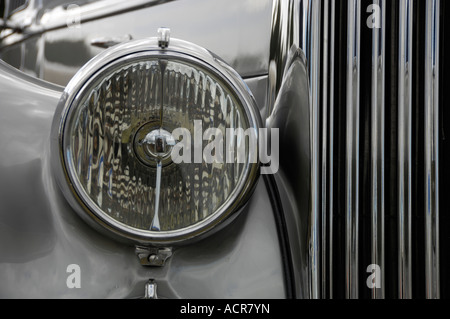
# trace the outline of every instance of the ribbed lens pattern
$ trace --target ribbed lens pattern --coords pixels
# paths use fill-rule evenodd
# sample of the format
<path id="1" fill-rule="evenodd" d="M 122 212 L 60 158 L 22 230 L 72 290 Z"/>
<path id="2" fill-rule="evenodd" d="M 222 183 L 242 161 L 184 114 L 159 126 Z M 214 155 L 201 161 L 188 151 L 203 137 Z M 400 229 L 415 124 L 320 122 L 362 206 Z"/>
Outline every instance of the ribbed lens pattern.
<path id="1" fill-rule="evenodd" d="M 137 229 L 149 230 L 155 213 L 156 168 L 141 162 L 134 151 L 133 144 L 136 134 L 143 127 L 162 128 L 170 132 L 177 128 L 187 128 L 191 135 L 191 145 L 194 145 L 194 120 L 201 120 L 204 131 L 209 128 L 218 128 L 224 136 L 224 162 L 226 157 L 225 140 L 227 128 L 240 128 L 247 129 L 248 123 L 242 109 L 233 93 L 210 72 L 182 61 L 176 62 L 153 60 L 133 62 L 103 74 L 83 89 L 84 96 L 77 105 L 73 105 L 74 110 L 67 125 L 71 143 L 66 149 L 66 159 L 70 170 L 77 180 L 83 191 L 98 208 L 119 222 Z M 192 146 L 192 163 L 168 163 L 162 170 L 159 217 L 161 231 L 177 230 L 194 224 L 213 214 L 229 197 L 242 176 L 246 163 L 237 164 L 237 152 L 235 152 L 233 163 L 193 163 L 194 151 Z M 202 151 L 212 139 L 202 142 Z M 246 142 L 235 138 L 233 145 Z"/>

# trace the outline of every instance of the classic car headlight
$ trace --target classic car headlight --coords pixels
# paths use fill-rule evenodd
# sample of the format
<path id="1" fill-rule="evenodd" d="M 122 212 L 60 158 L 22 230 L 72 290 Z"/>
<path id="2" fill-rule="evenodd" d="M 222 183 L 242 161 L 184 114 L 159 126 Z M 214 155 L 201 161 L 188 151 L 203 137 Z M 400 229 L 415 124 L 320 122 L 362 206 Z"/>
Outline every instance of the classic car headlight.
<path id="1" fill-rule="evenodd" d="M 253 99 L 243 81 L 231 68 L 207 51 L 190 43 L 172 39 L 169 48 L 160 48 L 156 39 L 129 42 L 106 51 L 89 62 L 72 80 L 67 87 L 56 113 L 53 131 L 53 151 L 59 153 L 59 183 L 72 206 L 84 217 L 123 237 L 146 243 L 163 244 L 180 242 L 203 234 L 232 219 L 246 202 L 259 176 L 259 165 L 249 147 L 251 135 L 256 137 L 261 120 Z M 211 142 L 218 147 L 211 151 L 216 161 L 207 161 L 205 155 Z M 229 128 L 239 132 L 251 130 L 252 134 L 229 134 Z M 224 143 L 214 143 L 220 134 Z M 243 144 L 245 152 L 237 152 Z M 174 160 L 174 154 L 179 154 L 180 158 Z"/>

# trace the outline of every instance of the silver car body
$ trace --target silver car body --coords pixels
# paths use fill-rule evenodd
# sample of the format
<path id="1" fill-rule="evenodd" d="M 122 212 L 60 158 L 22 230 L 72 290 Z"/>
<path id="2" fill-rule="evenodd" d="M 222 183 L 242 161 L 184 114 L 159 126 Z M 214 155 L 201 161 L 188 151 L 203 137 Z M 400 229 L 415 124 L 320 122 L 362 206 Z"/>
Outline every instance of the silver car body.
<path id="1" fill-rule="evenodd" d="M 158 296 L 165 298 L 331 298 L 440 297 L 441 268 L 439 208 L 442 199 L 439 188 L 440 99 L 440 58 L 444 51 L 440 44 L 441 15 L 446 12 L 440 0 L 365 1 L 299 0 L 192 0 L 166 1 L 146 0 L 61 1 L 61 6 L 36 0 L 7 19 L 10 26 L 1 32 L 0 56 L 13 67 L 0 60 L 0 283 L 0 297 L 27 298 L 137 298 L 143 296 L 146 283 L 151 279 L 158 284 Z M 192 42 L 209 50 L 224 60 L 239 73 L 253 94 L 266 127 L 279 129 L 280 166 L 277 174 L 261 176 L 255 191 L 244 210 L 234 222 L 213 235 L 195 243 L 173 247 L 173 253 L 164 267 L 142 267 L 132 245 L 121 243 L 99 233 L 82 221 L 67 202 L 55 181 L 50 152 L 50 133 L 55 111 L 65 86 L 83 65 L 104 50 L 118 43 L 155 36 L 158 27 L 170 27 L 173 37 Z M 70 265 L 78 265 L 81 271 L 81 289 L 69 289 Z M 372 269 L 376 274 L 376 286 L 369 281 Z"/>

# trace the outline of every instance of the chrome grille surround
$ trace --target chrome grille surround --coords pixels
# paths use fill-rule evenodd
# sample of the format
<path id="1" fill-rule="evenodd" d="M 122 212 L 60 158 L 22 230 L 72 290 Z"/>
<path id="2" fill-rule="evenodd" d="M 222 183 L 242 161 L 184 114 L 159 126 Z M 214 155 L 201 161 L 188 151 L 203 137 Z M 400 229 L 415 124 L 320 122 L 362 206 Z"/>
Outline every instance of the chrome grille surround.
<path id="1" fill-rule="evenodd" d="M 326 0 L 275 0 L 273 5 L 272 42 L 278 46 L 277 51 L 271 47 L 268 92 L 269 116 L 280 88 L 289 48 L 296 44 L 305 54 L 308 68 L 310 107 L 310 142 L 311 146 L 309 212 L 299 212 L 308 222 L 308 238 L 300 244 L 310 253 L 301 268 L 307 267 L 308 282 L 298 295 L 314 298 L 439 298 L 441 290 L 439 232 L 439 155 L 440 131 L 444 125 L 440 120 L 442 94 L 439 92 L 442 48 L 440 44 L 442 5 L 440 0 L 350 0 L 346 1 Z M 380 288 L 369 289 L 366 282 L 373 264 L 380 268 Z"/>

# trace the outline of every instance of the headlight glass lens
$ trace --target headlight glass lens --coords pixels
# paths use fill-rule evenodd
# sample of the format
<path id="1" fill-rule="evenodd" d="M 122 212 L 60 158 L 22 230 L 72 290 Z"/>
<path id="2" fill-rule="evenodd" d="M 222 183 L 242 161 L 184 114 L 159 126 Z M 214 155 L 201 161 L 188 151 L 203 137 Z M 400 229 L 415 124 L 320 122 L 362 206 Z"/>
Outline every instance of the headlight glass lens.
<path id="1" fill-rule="evenodd" d="M 95 211 L 102 212 L 125 227 L 152 232 L 169 232 L 190 227 L 210 217 L 234 203 L 228 201 L 248 177 L 250 165 L 247 146 L 243 162 L 238 161 L 238 153 L 234 151 L 233 160 L 228 164 L 226 160 L 226 146 L 238 148 L 240 143 L 248 143 L 248 140 L 236 137 L 233 141 L 226 141 L 227 129 L 234 128 L 249 129 L 251 125 L 240 98 L 225 80 L 202 64 L 182 59 L 167 59 L 146 57 L 129 58 L 113 66 L 106 67 L 93 76 L 80 90 L 69 110 L 64 129 L 64 154 L 67 172 L 81 198 L 88 198 L 85 204 Z M 161 169 L 158 214 L 159 222 L 158 229 L 151 229 L 155 217 L 157 190 L 157 159 L 151 145 L 141 145 L 150 132 L 160 131 L 169 136 L 176 128 L 186 128 L 190 134 L 191 156 L 191 163 L 175 163 L 168 153 L 161 160 Z M 218 129 L 222 134 L 224 141 L 222 162 L 207 163 L 202 157 L 201 163 L 194 163 L 195 127 L 196 120 L 202 122 L 202 133 L 211 128 Z M 201 141 L 202 152 L 217 136 Z"/>

